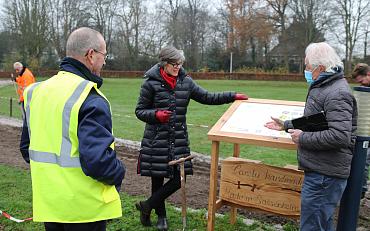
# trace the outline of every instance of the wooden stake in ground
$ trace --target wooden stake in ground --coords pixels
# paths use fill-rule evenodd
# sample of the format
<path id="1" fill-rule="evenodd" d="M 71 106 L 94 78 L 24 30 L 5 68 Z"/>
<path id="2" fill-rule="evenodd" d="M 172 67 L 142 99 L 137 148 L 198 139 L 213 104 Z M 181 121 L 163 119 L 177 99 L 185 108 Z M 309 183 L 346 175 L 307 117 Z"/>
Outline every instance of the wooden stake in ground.
<path id="1" fill-rule="evenodd" d="M 185 175 L 184 164 L 186 160 L 190 160 L 194 158 L 196 156 L 194 155 L 190 155 L 184 158 L 181 158 L 177 160 L 170 161 L 169 164 L 170 166 L 173 165 L 179 164 L 180 166 L 181 182 L 181 186 L 182 204 L 182 215 L 183 231 L 185 230 L 186 226 L 186 211 L 187 207 L 186 202 L 186 194 L 185 179 Z"/>

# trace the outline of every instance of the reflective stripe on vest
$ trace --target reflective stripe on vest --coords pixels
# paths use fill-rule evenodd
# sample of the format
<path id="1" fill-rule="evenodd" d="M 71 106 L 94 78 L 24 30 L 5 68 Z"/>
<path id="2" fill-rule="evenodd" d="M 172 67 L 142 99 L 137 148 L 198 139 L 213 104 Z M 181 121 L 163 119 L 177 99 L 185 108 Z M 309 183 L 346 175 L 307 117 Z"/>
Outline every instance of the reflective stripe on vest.
<path id="1" fill-rule="evenodd" d="M 80 83 L 76 89 L 67 101 L 63 109 L 62 124 L 62 142 L 61 147 L 60 156 L 54 153 L 42 152 L 33 150 L 29 150 L 29 155 L 30 159 L 36 162 L 49 163 L 53 164 L 57 164 L 62 167 L 81 167 L 79 157 L 71 157 L 70 153 L 72 145 L 69 135 L 69 130 L 71 111 L 73 106 L 77 101 L 87 85 L 90 81 L 85 80 Z M 29 129 L 29 136 L 31 140 L 30 123 L 30 104 L 34 88 L 40 83 L 38 83 L 31 86 L 27 93 L 27 101 L 26 110 L 27 124 Z"/>
<path id="2" fill-rule="evenodd" d="M 30 123 L 30 105 L 29 103 L 31 100 L 34 88 L 41 83 L 39 82 L 37 83 L 36 83 L 30 86 L 27 92 L 27 104 L 25 109 L 26 113 L 27 125 L 29 129 L 28 130 L 29 135 L 29 139 L 31 138 Z"/>

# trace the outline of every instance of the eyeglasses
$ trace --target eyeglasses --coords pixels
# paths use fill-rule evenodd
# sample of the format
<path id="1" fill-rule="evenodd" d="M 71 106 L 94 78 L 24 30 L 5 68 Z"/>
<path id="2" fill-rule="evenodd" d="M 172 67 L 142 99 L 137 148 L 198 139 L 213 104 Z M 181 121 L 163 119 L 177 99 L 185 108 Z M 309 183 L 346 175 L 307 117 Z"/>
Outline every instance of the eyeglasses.
<path id="1" fill-rule="evenodd" d="M 92 50 L 103 55 L 104 57 L 105 62 L 106 61 L 108 57 L 109 57 L 107 53 L 104 53 L 95 49 Z"/>
<path id="2" fill-rule="evenodd" d="M 169 62 L 167 63 L 171 65 L 175 68 L 177 68 L 182 67 L 183 63 L 182 62 L 180 63 L 173 63 Z"/>

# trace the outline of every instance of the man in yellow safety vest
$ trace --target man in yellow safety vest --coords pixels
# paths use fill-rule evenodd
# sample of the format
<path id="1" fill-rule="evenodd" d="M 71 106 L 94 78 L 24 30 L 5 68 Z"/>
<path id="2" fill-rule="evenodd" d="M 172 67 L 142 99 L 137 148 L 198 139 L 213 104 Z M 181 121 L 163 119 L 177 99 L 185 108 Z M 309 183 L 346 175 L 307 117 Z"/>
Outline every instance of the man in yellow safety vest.
<path id="1" fill-rule="evenodd" d="M 121 201 L 118 193 L 125 173 L 125 166 L 116 156 L 114 148 L 114 137 L 112 133 L 112 124 L 110 103 L 99 89 L 104 81 L 99 75 L 107 57 L 106 44 L 102 35 L 93 29 L 82 27 L 72 32 L 67 41 L 66 51 L 67 57 L 62 60 L 59 73 L 47 80 L 30 85 L 24 92 L 24 107 L 26 114 L 24 122 L 20 146 L 21 153 L 26 161 L 30 163 L 32 180 L 33 200 L 33 221 L 38 222 L 44 222 L 46 231 L 63 230 L 94 230 L 98 231 L 106 230 L 106 220 L 122 216 Z"/>

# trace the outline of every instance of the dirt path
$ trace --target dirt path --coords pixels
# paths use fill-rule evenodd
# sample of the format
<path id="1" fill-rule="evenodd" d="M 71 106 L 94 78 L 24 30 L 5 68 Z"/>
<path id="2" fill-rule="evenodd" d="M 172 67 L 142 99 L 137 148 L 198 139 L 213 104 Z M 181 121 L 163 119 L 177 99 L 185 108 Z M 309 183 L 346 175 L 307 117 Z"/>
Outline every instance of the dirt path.
<path id="1" fill-rule="evenodd" d="M 131 195 L 140 195 L 149 196 L 150 192 L 150 178 L 146 177 L 142 177 L 136 174 L 136 159 L 138 155 L 138 150 L 134 149 L 129 149 L 119 145 L 116 149 L 119 157 L 125 164 L 127 169 L 126 175 L 121 190 Z M 199 161 L 194 163 L 195 174 L 187 178 L 187 194 L 188 206 L 194 209 L 207 208 L 208 204 L 209 180 L 209 164 L 203 161 Z M 21 128 L 2 124 L 0 122 L 0 163 L 25 169 L 29 169 L 29 166 L 24 161 L 19 151 L 19 142 L 20 140 Z M 240 211 L 250 219 L 255 219 L 272 224 L 285 224 L 288 220 L 284 218 L 276 216 L 245 211 Z M 367 200 L 363 201 L 360 210 L 359 226 L 363 226 L 365 230 L 370 230 L 370 194 L 367 195 Z M 167 200 L 169 202 L 179 207 L 181 206 L 181 200 L 180 193 L 176 193 Z M 223 208 L 218 212 L 224 212 L 228 211 L 228 208 Z"/>
<path id="2" fill-rule="evenodd" d="M 0 80 L 0 88 L 2 86 L 11 85 L 12 83 L 12 81 L 8 79 L 6 80 Z"/>

